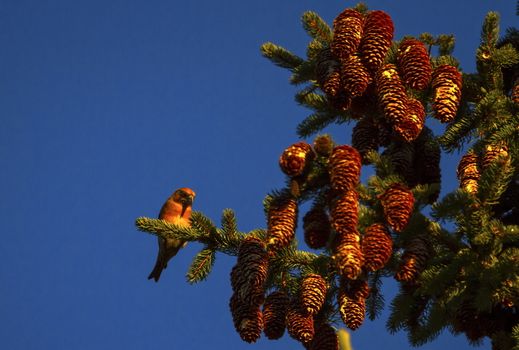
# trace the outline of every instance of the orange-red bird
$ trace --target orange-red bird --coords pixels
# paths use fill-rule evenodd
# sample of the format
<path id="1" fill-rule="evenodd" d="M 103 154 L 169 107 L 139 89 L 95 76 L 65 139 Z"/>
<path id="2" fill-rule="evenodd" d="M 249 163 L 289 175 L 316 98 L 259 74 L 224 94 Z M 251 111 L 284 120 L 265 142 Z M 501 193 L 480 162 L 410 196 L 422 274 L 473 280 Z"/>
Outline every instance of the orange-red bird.
<path id="1" fill-rule="evenodd" d="M 167 200 L 161 208 L 158 218 L 177 225 L 186 226 L 190 226 L 191 207 L 196 193 L 191 188 L 180 188 L 175 191 Z M 161 237 L 158 237 L 158 241 L 159 249 L 156 263 L 152 271 L 148 277 L 148 279 L 154 279 L 156 283 L 159 280 L 162 270 L 166 268 L 169 260 L 176 255 L 181 248 L 185 247 L 188 242 L 172 238 L 165 239 Z"/>

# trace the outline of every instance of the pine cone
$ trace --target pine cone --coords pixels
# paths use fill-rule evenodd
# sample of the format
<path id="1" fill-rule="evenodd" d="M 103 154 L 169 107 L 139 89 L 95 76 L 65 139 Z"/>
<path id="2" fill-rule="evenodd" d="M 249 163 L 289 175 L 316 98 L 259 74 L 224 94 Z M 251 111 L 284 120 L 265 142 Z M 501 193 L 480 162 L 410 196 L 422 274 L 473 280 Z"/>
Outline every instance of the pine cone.
<path id="1" fill-rule="evenodd" d="M 407 112 L 404 118 L 395 120 L 393 124 L 393 128 L 397 134 L 401 136 L 405 141 L 410 142 L 416 139 L 419 135 L 424 125 L 426 115 L 424 107 L 420 101 L 413 98 L 408 98 L 407 101 L 406 110 Z"/>
<path id="2" fill-rule="evenodd" d="M 504 142 L 500 144 L 488 145 L 485 147 L 485 151 L 483 157 L 482 164 L 482 168 L 485 169 L 491 165 L 495 161 L 499 159 L 505 161 L 509 158 L 508 147 Z"/>
<path id="3" fill-rule="evenodd" d="M 281 338 L 285 331 L 285 320 L 289 300 L 287 294 L 282 291 L 276 291 L 268 295 L 263 306 L 264 332 L 267 338 L 272 340 Z"/>
<path id="4" fill-rule="evenodd" d="M 320 311 L 325 301 L 328 286 L 324 278 L 317 274 L 308 274 L 303 278 L 301 288 L 301 304 L 303 308 L 306 312 L 310 314 L 315 315 Z"/>
<path id="5" fill-rule="evenodd" d="M 341 80 L 343 87 L 348 94 L 348 95 L 353 97 L 360 96 L 365 92 L 368 86 L 371 81 L 370 75 L 367 69 L 363 64 L 360 58 L 357 54 L 354 54 L 342 60 L 341 69 Z"/>
<path id="6" fill-rule="evenodd" d="M 249 343 L 256 342 L 260 337 L 263 326 L 263 316 L 258 306 L 251 306 L 244 303 L 242 301 L 237 294 L 232 294 L 229 305 L 235 328 L 243 340 Z"/>
<path id="7" fill-rule="evenodd" d="M 242 241 L 239 247 L 237 263 L 231 271 L 231 286 L 235 294 L 240 297 L 244 304 L 251 305 L 258 305 L 262 303 L 264 299 L 265 283 L 268 271 L 268 256 L 263 242 L 253 237 L 248 237 Z"/>
<path id="8" fill-rule="evenodd" d="M 328 157 L 331 155 L 333 148 L 334 147 L 332 138 L 329 135 L 325 134 L 324 135 L 320 135 L 315 138 L 313 143 L 313 147 L 316 153 L 321 156 Z"/>
<path id="9" fill-rule="evenodd" d="M 360 235 L 355 228 L 355 232 L 344 234 L 339 233 L 335 238 L 335 242 L 334 242 L 332 259 L 334 262 L 337 270 L 342 277 L 350 279 L 356 279 L 360 274 L 362 270 L 364 259 L 361 249 L 360 242 Z"/>
<path id="10" fill-rule="evenodd" d="M 391 17 L 383 11 L 378 10 L 368 12 L 365 22 L 363 36 L 359 47 L 359 51 L 362 59 L 366 67 L 373 73 L 377 71 L 384 61 L 385 57 L 391 46 L 393 37 L 394 27 Z"/>
<path id="11" fill-rule="evenodd" d="M 431 79 L 432 71 L 428 52 L 425 46 L 421 41 L 414 39 L 404 39 L 400 44 L 397 53 L 397 61 L 405 84 L 414 89 L 423 90 L 428 86 Z"/>
<path id="12" fill-rule="evenodd" d="M 434 71 L 432 75 L 432 87 L 434 88 L 435 92 L 433 103 L 434 116 L 443 123 L 452 121 L 456 115 L 461 98 L 462 76 L 456 67 L 448 65 L 439 65 Z"/>
<path id="13" fill-rule="evenodd" d="M 313 316 L 304 312 L 299 303 L 295 301 L 293 301 L 288 308 L 286 319 L 286 327 L 288 332 L 291 337 L 299 341 L 304 344 L 308 344 L 313 338 L 315 333 Z"/>
<path id="14" fill-rule="evenodd" d="M 333 98 L 337 96 L 341 86 L 340 63 L 332 53 L 330 48 L 326 48 L 321 51 L 317 57 L 316 62 L 316 75 L 318 83 L 322 90 L 329 98 Z"/>
<path id="15" fill-rule="evenodd" d="M 394 230 L 398 232 L 402 231 L 407 225 L 414 207 L 414 197 L 412 193 L 408 188 L 401 184 L 394 184 L 383 193 L 380 197 L 384 211 L 385 218 L 389 226 Z"/>
<path id="16" fill-rule="evenodd" d="M 329 159 L 329 167 L 331 184 L 333 189 L 341 191 L 347 191 L 354 188 L 359 182 L 361 166 L 361 157 L 358 151 L 353 147 L 346 145 L 341 145 L 334 148 Z"/>
<path id="17" fill-rule="evenodd" d="M 381 147 L 385 147 L 389 146 L 392 140 L 392 129 L 390 123 L 384 118 L 378 118 L 374 120 L 377 127 L 378 133 L 378 138 L 379 144 Z"/>
<path id="18" fill-rule="evenodd" d="M 349 286 L 347 290 L 347 293 L 349 297 L 356 300 L 361 299 L 365 299 L 369 298 L 370 290 L 368 282 L 364 279 L 358 278 L 360 279 L 352 280 L 348 280 L 347 282 Z"/>
<path id="19" fill-rule="evenodd" d="M 376 81 L 379 103 L 384 113 L 385 118 L 394 126 L 396 123 L 400 123 L 405 120 L 408 113 L 407 110 L 407 96 L 405 88 L 395 65 L 391 64 L 384 64 L 379 70 L 376 75 Z"/>
<path id="20" fill-rule="evenodd" d="M 367 271 L 375 271 L 380 269 L 385 266 L 385 265 L 391 256 L 392 252 L 392 245 L 393 245 L 391 237 L 383 224 L 375 223 L 367 228 L 362 239 L 361 247 L 364 258 L 364 269 Z"/>
<path id="21" fill-rule="evenodd" d="M 315 326 L 315 334 L 313 338 L 308 347 L 308 350 L 339 350 L 339 344 L 338 337 L 334 328 L 330 324 L 325 322 L 322 322 Z"/>
<path id="22" fill-rule="evenodd" d="M 419 170 L 413 167 L 413 159 L 415 155 L 415 150 L 413 144 L 405 142 L 398 141 L 394 142 L 387 147 L 382 154 L 384 156 L 389 157 L 393 168 L 396 174 L 402 176 L 406 183 L 410 187 L 414 187 L 417 182 L 417 176 L 416 171 Z"/>
<path id="23" fill-rule="evenodd" d="M 441 169 L 440 165 L 441 155 L 441 149 L 439 143 L 435 140 L 431 130 L 429 128 L 425 128 L 422 132 L 417 140 L 415 151 L 414 168 L 419 170 L 418 181 L 419 184 L 441 184 Z M 432 203 L 436 201 L 440 192 L 439 188 L 429 199 L 429 203 Z"/>
<path id="24" fill-rule="evenodd" d="M 354 299 L 350 297 L 347 293 L 339 291 L 338 302 L 340 315 L 345 325 L 352 330 L 358 329 L 363 322 L 365 318 L 365 299 L 362 298 L 358 299 Z"/>
<path id="25" fill-rule="evenodd" d="M 457 176 L 460 182 L 460 188 L 464 189 L 468 192 L 473 194 L 477 192 L 478 188 L 478 182 L 480 177 L 480 173 L 478 165 L 478 156 L 471 150 L 461 158 L 457 170 Z"/>
<path id="26" fill-rule="evenodd" d="M 317 249 L 324 248 L 327 243 L 331 233 L 331 226 L 329 218 L 325 210 L 321 207 L 314 207 L 308 212 L 307 212 L 303 218 L 303 222 L 304 236 L 305 242 L 309 247 L 313 249 Z"/>
<path id="27" fill-rule="evenodd" d="M 378 130 L 377 126 L 374 121 L 372 117 L 365 117 L 360 120 L 356 124 L 352 131 L 352 144 L 353 148 L 357 149 L 360 155 L 362 160 L 362 164 L 367 164 L 366 154 L 370 151 L 378 151 L 379 146 L 378 141 Z"/>
<path id="28" fill-rule="evenodd" d="M 416 279 L 426 266 L 427 260 L 430 254 L 426 240 L 422 237 L 418 236 L 413 238 L 405 248 L 401 263 L 395 275 L 395 279 L 401 282 L 414 283 Z"/>
<path id="29" fill-rule="evenodd" d="M 518 105 L 519 105 L 519 81 L 518 79 L 512 89 L 512 91 L 511 98 L 514 103 Z"/>
<path id="30" fill-rule="evenodd" d="M 332 53 L 338 58 L 345 59 L 355 52 L 359 45 L 362 36 L 364 19 L 361 13 L 353 9 L 347 9 L 345 10 L 334 19 L 333 26 L 333 37 L 331 45 Z"/>
<path id="31" fill-rule="evenodd" d="M 357 232 L 358 214 L 358 193 L 354 189 L 340 194 L 331 201 L 331 210 L 332 226 L 334 230 L 341 234 L 347 234 L 353 232 Z"/>
<path id="32" fill-rule="evenodd" d="M 295 236 L 295 231 L 297 220 L 297 202 L 292 198 L 286 197 L 275 198 L 271 204 L 268 213 L 267 245 L 269 251 L 275 252 L 289 245 Z"/>
<path id="33" fill-rule="evenodd" d="M 307 167 L 310 161 L 313 159 L 314 155 L 313 151 L 310 145 L 304 142 L 298 142 L 288 147 L 282 154 L 279 159 L 279 164 L 283 172 L 287 175 L 292 177 L 301 175 Z"/>

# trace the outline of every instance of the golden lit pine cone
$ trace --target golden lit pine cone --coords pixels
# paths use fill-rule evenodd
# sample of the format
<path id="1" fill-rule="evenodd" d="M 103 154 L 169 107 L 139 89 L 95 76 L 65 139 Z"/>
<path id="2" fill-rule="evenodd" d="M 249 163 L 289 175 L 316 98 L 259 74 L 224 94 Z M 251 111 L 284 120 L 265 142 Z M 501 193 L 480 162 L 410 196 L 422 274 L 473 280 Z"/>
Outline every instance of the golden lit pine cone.
<path id="1" fill-rule="evenodd" d="M 279 164 L 283 172 L 287 175 L 292 177 L 301 175 L 307 167 L 313 158 L 314 154 L 312 149 L 310 145 L 305 142 L 298 142 L 288 147 L 282 154 L 279 159 Z"/>
<path id="2" fill-rule="evenodd" d="M 268 255 L 263 242 L 257 238 L 251 237 L 247 237 L 241 243 L 238 249 L 237 263 L 231 271 L 231 286 L 234 292 L 242 299 L 244 303 L 251 305 L 258 305 L 262 303 L 264 298 L 264 286 L 268 271 Z"/>
<path id="3" fill-rule="evenodd" d="M 332 53 L 330 48 L 324 48 L 318 55 L 316 61 L 316 74 L 317 80 L 322 91 L 330 98 L 336 97 L 338 93 L 341 88 L 341 84 L 340 63 Z"/>
<path id="4" fill-rule="evenodd" d="M 324 322 L 321 322 L 315 326 L 315 334 L 312 340 L 308 346 L 308 350 L 339 350 L 339 344 L 338 337 L 334 328 L 328 323 Z"/>
<path id="5" fill-rule="evenodd" d="M 394 120 L 393 124 L 393 128 L 397 134 L 401 136 L 405 141 L 409 142 L 413 141 L 418 137 L 424 126 L 425 122 L 426 115 L 424 107 L 420 101 L 413 98 L 408 98 L 406 108 L 406 115 L 401 119 Z"/>
<path id="6" fill-rule="evenodd" d="M 401 120 L 405 120 L 407 113 L 407 96 L 405 88 L 401 79 L 398 73 L 397 67 L 393 64 L 385 64 L 376 72 L 376 83 L 379 102 L 384 114 L 385 118 L 393 125 Z"/>
<path id="7" fill-rule="evenodd" d="M 331 233 L 331 225 L 329 217 L 324 208 L 320 207 L 314 207 L 309 211 L 307 212 L 303 218 L 304 239 L 306 244 L 313 249 L 317 249 L 324 248 L 327 243 Z"/>
<path id="8" fill-rule="evenodd" d="M 268 212 L 267 247 L 269 251 L 275 252 L 285 247 L 289 246 L 295 235 L 295 231 L 297 220 L 297 203 L 294 198 L 286 197 L 281 197 L 273 200 Z"/>
<path id="9" fill-rule="evenodd" d="M 327 291 L 328 287 L 327 283 L 323 277 L 317 274 L 308 274 L 302 279 L 301 292 L 301 305 L 304 310 L 309 314 L 316 315 L 321 309 L 325 301 Z"/>
<path id="10" fill-rule="evenodd" d="M 400 44 L 397 53 L 397 61 L 405 84 L 414 89 L 423 90 L 428 86 L 431 79 L 432 71 L 428 52 L 424 44 L 418 40 L 409 38 L 403 40 Z"/>
<path id="11" fill-rule="evenodd" d="M 470 150 L 460 159 L 457 170 L 457 177 L 460 182 L 460 188 L 464 189 L 468 192 L 473 194 L 477 192 L 478 188 L 478 182 L 480 177 L 479 162 L 477 154 L 474 151 Z"/>
<path id="12" fill-rule="evenodd" d="M 393 244 L 392 239 L 384 225 L 376 223 L 367 228 L 362 239 L 361 247 L 364 258 L 364 269 L 367 271 L 375 271 L 380 269 L 385 266 L 385 265 L 391 256 Z"/>
<path id="13" fill-rule="evenodd" d="M 353 54 L 346 58 L 341 60 L 341 79 L 342 85 L 345 90 L 349 95 L 353 97 L 360 96 L 365 92 L 368 86 L 371 81 L 371 77 L 367 69 L 362 62 L 360 58 L 357 54 Z"/>
<path id="14" fill-rule="evenodd" d="M 364 31 L 359 48 L 360 55 L 366 67 L 373 73 L 377 71 L 384 61 L 385 57 L 391 46 L 393 37 L 394 27 L 391 17 L 383 11 L 377 10 L 368 12 L 365 22 Z"/>
<path id="15" fill-rule="evenodd" d="M 360 120 L 356 124 L 352 131 L 352 146 L 357 149 L 360 155 L 362 160 L 362 164 L 367 164 L 366 155 L 369 151 L 378 151 L 379 146 L 378 142 L 378 129 L 373 118 L 369 117 L 365 117 Z"/>
<path id="16" fill-rule="evenodd" d="M 363 322 L 365 318 L 365 299 L 362 298 L 358 299 L 354 299 L 349 296 L 348 293 L 343 292 L 339 292 L 338 298 L 339 310 L 341 318 L 345 325 L 352 330 L 355 330 L 359 328 Z"/>
<path id="17" fill-rule="evenodd" d="M 275 291 L 267 296 L 264 303 L 263 308 L 264 329 L 264 333 L 269 340 L 278 339 L 282 337 L 285 331 L 285 321 L 289 299 L 286 293 L 282 291 Z"/>
<path id="18" fill-rule="evenodd" d="M 512 89 L 512 91 L 511 98 L 514 103 L 518 105 L 519 105 L 519 81 L 518 79 Z"/>
<path id="19" fill-rule="evenodd" d="M 332 259 L 339 274 L 345 278 L 352 279 L 356 279 L 361 273 L 364 261 L 360 243 L 360 233 L 355 229 L 355 231 L 347 234 L 338 233 L 335 238 L 332 253 Z"/>
<path id="20" fill-rule="evenodd" d="M 362 36 L 364 19 L 361 13 L 353 9 L 348 8 L 336 17 L 333 22 L 333 37 L 331 45 L 332 53 L 337 57 L 344 59 L 348 57 L 356 51 L 359 45 Z"/>
<path id="21" fill-rule="evenodd" d="M 352 232 L 357 232 L 358 216 L 358 193 L 353 189 L 346 192 L 340 193 L 332 200 L 330 205 L 331 209 L 332 228 L 340 234 L 346 234 Z"/>
<path id="22" fill-rule="evenodd" d="M 401 184 L 394 184 L 383 193 L 380 197 L 382 204 L 385 218 L 390 228 L 398 232 L 402 231 L 407 225 L 411 216 L 414 206 L 414 197 L 412 193 L 408 188 Z"/>
<path id="23" fill-rule="evenodd" d="M 304 344 L 308 344 L 313 338 L 315 333 L 313 316 L 304 312 L 300 305 L 297 301 L 292 301 L 289 305 L 287 312 L 286 319 L 286 327 L 288 332 L 291 337 L 295 339 Z"/>
<path id="24" fill-rule="evenodd" d="M 414 283 L 419 274 L 423 271 L 426 266 L 427 260 L 430 256 L 428 245 L 423 237 L 418 236 L 413 238 L 405 248 L 401 261 L 401 263 L 395 275 L 395 279 L 401 282 Z"/>
<path id="25" fill-rule="evenodd" d="M 359 181 L 361 168 L 361 157 L 358 151 L 353 147 L 346 145 L 341 145 L 334 148 L 329 159 L 329 168 L 331 184 L 333 189 L 341 191 L 347 191 L 356 187 Z"/>
<path id="26" fill-rule="evenodd" d="M 456 67 L 448 65 L 439 65 L 434 71 L 432 75 L 432 86 L 435 92 L 434 93 L 433 103 L 432 107 L 434 111 L 434 117 L 441 121 L 443 123 L 452 121 L 456 115 L 459 105 L 461 97 L 462 80 L 462 76 Z"/>
<path id="27" fill-rule="evenodd" d="M 389 158 L 392 166 L 396 174 L 400 175 L 404 179 L 406 183 L 409 187 L 413 187 L 416 185 L 417 179 L 416 171 L 418 170 L 413 165 L 413 160 L 415 156 L 415 151 L 414 147 L 412 143 L 397 141 L 389 145 L 384 151 L 382 155 Z"/>
<path id="28" fill-rule="evenodd" d="M 505 143 L 500 143 L 502 144 L 497 144 L 493 145 L 491 144 L 486 146 L 483 156 L 482 163 L 482 168 L 485 169 L 489 167 L 493 162 L 499 159 L 502 161 L 506 161 L 509 158 L 508 147 Z"/>
<path id="29" fill-rule="evenodd" d="M 256 342 L 260 337 L 263 326 L 263 316 L 258 306 L 251 306 L 242 302 L 238 295 L 234 294 L 231 297 L 229 305 L 234 325 L 236 330 L 242 339 L 243 340 L 249 343 Z"/>

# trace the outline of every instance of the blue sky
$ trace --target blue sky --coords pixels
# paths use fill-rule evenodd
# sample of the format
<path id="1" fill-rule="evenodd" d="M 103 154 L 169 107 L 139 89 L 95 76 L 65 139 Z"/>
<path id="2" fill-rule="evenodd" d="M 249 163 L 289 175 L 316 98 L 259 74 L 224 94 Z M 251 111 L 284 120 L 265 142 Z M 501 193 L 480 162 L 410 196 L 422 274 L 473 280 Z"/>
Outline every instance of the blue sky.
<path id="1" fill-rule="evenodd" d="M 263 339 L 251 346 L 243 342 L 235 332 L 228 312 L 229 272 L 235 260 L 218 254 L 214 271 L 207 282 L 192 286 L 185 282 L 185 272 L 200 245 L 191 244 L 172 261 L 158 284 L 146 279 L 153 266 L 157 250 L 156 238 L 137 231 L 133 221 L 140 216 L 156 217 L 163 202 L 175 188 L 189 186 L 198 193 L 194 206 L 218 223 L 224 208 L 234 208 L 242 232 L 265 226 L 261 199 L 272 189 L 283 186 L 284 180 L 276 161 L 284 148 L 298 140 L 294 128 L 309 112 L 293 103 L 294 88 L 288 84 L 288 73 L 262 58 L 258 49 L 264 41 L 273 41 L 303 56 L 308 39 L 300 24 L 301 13 L 314 9 L 329 23 L 345 8 L 357 4 L 349 1 L 240 1 L 44 0 L 0 0 L 0 162 L 1 166 L 0 207 L 3 237 L 0 246 L 0 342 L 5 349 L 207 349 L 296 349 L 300 346 L 286 335 L 280 342 Z M 385 10 L 394 18 L 397 39 L 407 34 L 417 35 L 423 32 L 456 34 L 456 54 L 466 72 L 475 71 L 474 53 L 479 41 L 480 26 L 487 11 L 496 10 L 502 14 L 502 30 L 519 22 L 515 14 L 515 1 L 365 1 L 370 8 Z M 385 330 L 385 314 L 376 322 L 367 322 L 351 336 L 355 349 L 408 348 L 405 334 L 389 335 Z M 422 349 L 470 348 L 465 339 L 447 334 Z M 459 155 L 444 158 L 444 192 L 456 187 L 454 168 Z M 349 142 L 350 126 L 328 128 L 339 144 Z M 394 282 L 388 281 L 387 298 L 395 293 Z"/>

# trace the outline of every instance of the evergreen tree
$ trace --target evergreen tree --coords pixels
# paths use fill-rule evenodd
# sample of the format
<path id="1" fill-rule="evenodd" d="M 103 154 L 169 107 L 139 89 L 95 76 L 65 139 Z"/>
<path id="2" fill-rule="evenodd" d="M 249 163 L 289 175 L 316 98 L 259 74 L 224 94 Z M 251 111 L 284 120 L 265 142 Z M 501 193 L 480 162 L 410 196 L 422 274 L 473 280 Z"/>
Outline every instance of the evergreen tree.
<path id="1" fill-rule="evenodd" d="M 464 73 L 453 55 L 454 37 L 448 35 L 393 38 L 394 25 L 389 14 L 359 4 L 340 13 L 329 27 L 315 12 L 306 12 L 302 17 L 303 27 L 311 38 L 304 59 L 269 41 L 261 47 L 262 54 L 275 64 L 291 72 L 291 83 L 301 87 L 295 98 L 298 103 L 311 109 L 312 113 L 297 126 L 301 138 L 315 137 L 312 145 L 298 140 L 281 153 L 279 164 L 287 179 L 286 186 L 267 195 L 264 201 L 267 229 L 239 232 L 233 210 L 224 210 L 219 228 L 201 212 L 192 212 L 191 227 L 180 227 L 161 220 L 141 217 L 136 220 L 137 229 L 167 238 L 201 242 L 205 247 L 195 257 L 186 277 L 191 284 L 204 280 L 213 267 L 216 252 L 237 256 L 237 261 L 229 276 L 233 294 L 229 303 L 235 327 L 244 341 L 255 342 L 263 332 L 268 339 L 281 338 L 285 331 L 309 349 L 338 349 L 338 338 L 332 325 L 358 329 L 365 318 L 376 319 L 384 305 L 381 285 L 385 277 L 392 276 L 400 283 L 400 291 L 392 301 L 387 327 L 390 332 L 406 330 L 411 344 L 416 346 L 431 341 L 444 329 L 463 334 L 474 344 L 487 336 L 496 350 L 519 349 L 519 31 L 512 27 L 500 38 L 498 13 L 490 12 L 483 21 L 480 45 L 476 53 L 477 73 Z M 460 188 L 440 198 L 441 171 L 455 171 L 440 168 L 441 153 L 464 152 L 456 171 Z M 331 124 L 353 123 L 352 145 L 337 145 L 330 135 L 319 135 L 320 130 Z M 437 136 L 426 124 L 429 117 L 446 124 L 445 132 Z M 303 240 L 312 251 L 304 250 L 295 237 L 298 217 L 302 217 Z M 366 183 L 360 183 L 360 173 L 364 165 L 373 165 L 375 172 Z M 299 213 L 298 209 L 304 201 L 312 204 L 306 213 Z"/>

